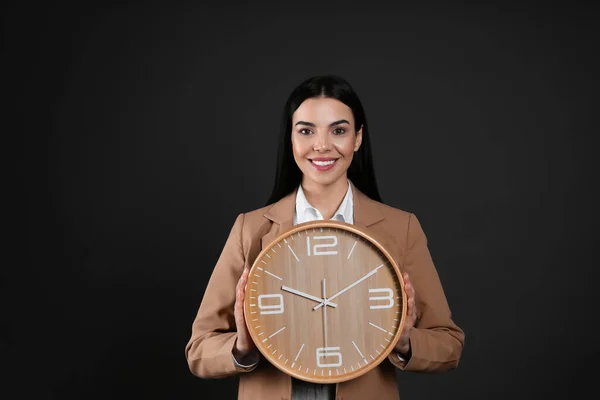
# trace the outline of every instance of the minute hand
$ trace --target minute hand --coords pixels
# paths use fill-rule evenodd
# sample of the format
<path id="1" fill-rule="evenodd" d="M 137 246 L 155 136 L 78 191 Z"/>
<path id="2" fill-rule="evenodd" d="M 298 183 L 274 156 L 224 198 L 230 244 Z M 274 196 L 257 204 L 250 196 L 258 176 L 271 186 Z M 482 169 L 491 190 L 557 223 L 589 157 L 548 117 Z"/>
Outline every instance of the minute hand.
<path id="1" fill-rule="evenodd" d="M 361 278 L 346 287 L 340 291 L 333 295 L 327 299 L 324 299 L 328 302 L 336 298 L 350 289 L 368 278 L 373 275 L 381 268 L 386 264 L 381 264 L 381 265 L 377 267 L 367 274 Z M 317 310 L 325 304 L 321 303 L 319 304 L 313 308 L 313 310 Z"/>

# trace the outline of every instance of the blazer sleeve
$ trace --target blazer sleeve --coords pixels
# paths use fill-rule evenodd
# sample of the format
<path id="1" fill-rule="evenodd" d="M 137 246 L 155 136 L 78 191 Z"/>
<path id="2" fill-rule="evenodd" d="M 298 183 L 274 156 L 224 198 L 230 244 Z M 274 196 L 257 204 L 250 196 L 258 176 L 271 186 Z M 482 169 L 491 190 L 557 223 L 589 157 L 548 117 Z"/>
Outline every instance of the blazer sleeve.
<path id="1" fill-rule="evenodd" d="M 235 294 L 236 286 L 245 265 L 245 259 L 242 244 L 242 232 L 244 220 L 244 214 L 240 214 L 236 220 L 210 278 L 196 317 L 193 323 L 191 337 L 185 348 L 186 358 L 191 372 L 195 375 L 202 378 L 221 378 L 248 370 L 234 364 L 232 352 L 237 336 L 234 314 Z"/>
<path id="2" fill-rule="evenodd" d="M 389 359 L 395 366 L 403 370 L 425 372 L 440 372 L 452 369 L 458 366 L 464 343 L 465 333 L 451 320 L 451 312 L 438 275 L 427 246 L 427 239 L 417 218 L 411 213 L 409 220 L 404 264 L 404 271 L 408 273 L 411 282 L 415 290 L 415 297 L 417 309 L 417 319 L 415 327 L 411 330 L 410 339 L 411 353 L 410 358 L 406 364 L 399 360 L 395 351 L 390 354 Z"/>

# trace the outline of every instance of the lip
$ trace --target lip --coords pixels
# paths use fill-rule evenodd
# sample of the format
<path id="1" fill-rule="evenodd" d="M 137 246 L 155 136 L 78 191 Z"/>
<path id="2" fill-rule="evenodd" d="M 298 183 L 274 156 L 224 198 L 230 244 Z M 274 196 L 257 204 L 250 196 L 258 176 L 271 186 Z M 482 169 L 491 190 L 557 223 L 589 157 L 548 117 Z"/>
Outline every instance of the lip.
<path id="1" fill-rule="evenodd" d="M 338 159 L 337 158 L 325 157 L 315 157 L 317 158 L 309 159 L 310 164 L 319 171 L 322 172 L 327 171 L 333 168 L 336 164 Z M 330 161 L 334 161 L 331 164 L 322 166 L 316 164 L 313 161 L 325 162 Z"/>

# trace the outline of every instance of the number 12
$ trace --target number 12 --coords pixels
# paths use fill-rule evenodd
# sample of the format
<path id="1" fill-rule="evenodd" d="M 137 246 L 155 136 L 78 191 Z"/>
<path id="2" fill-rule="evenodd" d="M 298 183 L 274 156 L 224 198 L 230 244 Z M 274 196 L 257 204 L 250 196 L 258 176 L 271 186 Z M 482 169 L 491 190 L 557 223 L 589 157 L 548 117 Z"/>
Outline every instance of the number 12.
<path id="1" fill-rule="evenodd" d="M 338 254 L 337 250 L 329 250 L 325 251 L 321 249 L 331 249 L 336 247 L 338 243 L 338 240 L 336 236 L 316 236 L 312 238 L 315 240 L 331 240 L 331 243 L 314 244 L 312 247 L 312 254 L 316 256 L 321 255 L 336 255 Z M 311 256 L 311 238 L 307 236 L 307 250 L 308 256 Z"/>

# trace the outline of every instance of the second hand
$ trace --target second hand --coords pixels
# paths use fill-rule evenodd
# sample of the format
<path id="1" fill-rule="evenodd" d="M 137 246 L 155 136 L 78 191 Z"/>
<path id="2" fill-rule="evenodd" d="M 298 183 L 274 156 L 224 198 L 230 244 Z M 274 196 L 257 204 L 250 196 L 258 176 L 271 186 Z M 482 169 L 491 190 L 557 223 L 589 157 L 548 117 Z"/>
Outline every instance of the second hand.
<path id="1" fill-rule="evenodd" d="M 326 348 L 328 347 L 327 332 L 327 307 L 323 307 L 323 313 L 324 333 L 324 347 Z M 326 288 L 326 281 L 327 280 L 323 279 L 322 284 L 322 295 L 324 300 L 327 299 Z"/>

